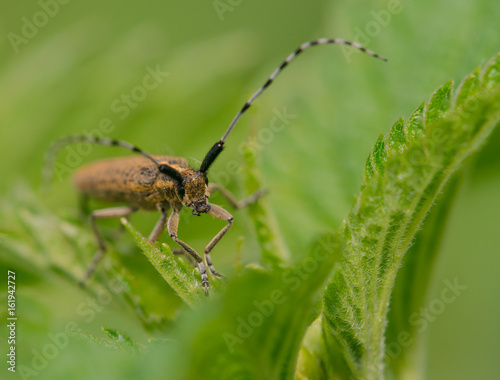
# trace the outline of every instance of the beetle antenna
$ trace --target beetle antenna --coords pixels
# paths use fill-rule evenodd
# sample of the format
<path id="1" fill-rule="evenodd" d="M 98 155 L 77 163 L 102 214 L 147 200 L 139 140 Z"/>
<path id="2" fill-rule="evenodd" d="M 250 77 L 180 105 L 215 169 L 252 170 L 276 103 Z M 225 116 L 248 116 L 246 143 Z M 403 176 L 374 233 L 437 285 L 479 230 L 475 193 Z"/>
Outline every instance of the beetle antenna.
<path id="1" fill-rule="evenodd" d="M 223 151 L 223 146 L 227 138 L 241 117 L 252 104 L 270 85 L 285 67 L 303 51 L 312 46 L 328 44 L 338 44 L 347 45 L 359 50 L 369 55 L 387 62 L 387 59 L 355 42 L 352 42 L 341 39 L 333 39 L 323 38 L 320 39 L 303 43 L 303 44 L 286 58 L 283 62 L 270 76 L 261 88 L 258 89 L 248 100 L 234 118 L 223 136 L 210 150 L 205 157 L 200 168 L 200 171 L 205 173 L 218 156 Z"/>
<path id="2" fill-rule="evenodd" d="M 136 146 L 126 141 L 109 138 L 104 138 L 87 135 L 75 135 L 71 136 L 67 136 L 53 142 L 45 157 L 45 161 L 42 173 L 42 184 L 47 188 L 51 181 L 54 172 L 53 167 L 57 157 L 58 152 L 65 146 L 71 144 L 81 142 L 86 142 L 94 144 L 109 146 L 117 146 L 139 154 L 151 160 L 158 168 L 160 172 L 167 175 L 176 181 L 182 184 L 182 176 L 176 169 L 166 164 L 161 164 L 150 154 Z"/>
<path id="3" fill-rule="evenodd" d="M 262 87 L 253 94 L 234 118 L 220 141 L 224 143 L 230 133 L 245 111 L 250 107 L 257 97 L 259 97 L 270 85 L 285 67 L 302 52 L 312 46 L 328 44 L 338 44 L 347 45 L 357 49 L 369 55 L 387 62 L 387 59 L 370 50 L 355 42 L 352 42 L 341 39 L 331 39 L 323 38 L 313 41 L 305 42 L 297 49 L 286 58 L 283 62 L 271 75 Z"/>

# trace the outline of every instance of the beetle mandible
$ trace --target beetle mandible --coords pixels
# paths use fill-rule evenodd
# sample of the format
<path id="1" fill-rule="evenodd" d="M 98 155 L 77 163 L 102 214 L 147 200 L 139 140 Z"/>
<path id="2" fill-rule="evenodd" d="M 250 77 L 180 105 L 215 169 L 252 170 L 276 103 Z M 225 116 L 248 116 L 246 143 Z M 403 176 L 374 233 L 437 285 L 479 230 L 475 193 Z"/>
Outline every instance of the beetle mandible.
<path id="1" fill-rule="evenodd" d="M 147 210 L 157 210 L 161 212 L 160 218 L 149 236 L 149 241 L 154 242 L 158 241 L 166 225 L 169 236 L 185 250 L 195 261 L 200 273 L 204 290 L 208 292 L 209 284 L 206 267 L 216 277 L 223 276 L 214 269 L 210 255 L 212 250 L 233 224 L 233 216 L 220 206 L 208 202 L 208 198 L 214 190 L 218 190 L 229 202 L 236 209 L 244 207 L 256 201 L 265 192 L 259 191 L 240 202 L 226 189 L 216 184 L 209 184 L 207 173 L 211 166 L 222 151 L 227 138 L 240 118 L 256 99 L 275 79 L 284 68 L 303 51 L 312 46 L 327 44 L 340 44 L 350 46 L 376 58 L 386 61 L 383 57 L 357 43 L 339 39 L 322 38 L 317 40 L 304 43 L 286 58 L 261 87 L 253 94 L 236 115 L 220 140 L 215 143 L 206 155 L 198 169 L 191 168 L 185 159 L 176 157 L 152 155 L 134 145 L 124 141 L 85 135 L 69 136 L 56 141 L 48 152 L 44 172 L 45 179 L 52 177 L 52 167 L 58 151 L 67 144 L 79 142 L 87 142 L 104 145 L 121 147 L 140 155 L 98 161 L 78 169 L 74 176 L 74 184 L 82 195 L 106 201 L 123 203 L 127 205 L 92 211 L 89 218 L 92 229 L 97 240 L 98 249 L 84 276 L 82 282 L 89 278 L 106 251 L 105 242 L 96 224 L 96 219 L 124 217 L 140 209 Z M 191 208 L 193 215 L 209 214 L 228 223 L 212 239 L 204 249 L 204 260 L 193 248 L 178 237 L 179 214 L 183 207 Z"/>

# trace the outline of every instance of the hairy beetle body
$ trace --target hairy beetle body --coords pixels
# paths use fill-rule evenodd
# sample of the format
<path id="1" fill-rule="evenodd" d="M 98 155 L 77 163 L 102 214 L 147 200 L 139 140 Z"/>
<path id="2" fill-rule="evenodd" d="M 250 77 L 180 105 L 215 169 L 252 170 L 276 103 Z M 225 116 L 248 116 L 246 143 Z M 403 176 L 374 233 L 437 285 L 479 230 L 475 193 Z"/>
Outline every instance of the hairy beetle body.
<path id="1" fill-rule="evenodd" d="M 77 189 L 83 194 L 93 198 L 109 202 L 116 202 L 125 203 L 146 210 L 156 210 L 160 204 L 167 208 L 173 204 L 182 203 L 176 192 L 176 182 L 168 176 L 158 171 L 157 166 L 147 158 L 139 156 L 129 156 L 102 160 L 83 166 L 76 171 L 73 177 L 73 181 Z M 180 172 L 190 169 L 186 160 L 182 158 L 166 156 L 153 156 L 158 162 L 168 164 Z"/>

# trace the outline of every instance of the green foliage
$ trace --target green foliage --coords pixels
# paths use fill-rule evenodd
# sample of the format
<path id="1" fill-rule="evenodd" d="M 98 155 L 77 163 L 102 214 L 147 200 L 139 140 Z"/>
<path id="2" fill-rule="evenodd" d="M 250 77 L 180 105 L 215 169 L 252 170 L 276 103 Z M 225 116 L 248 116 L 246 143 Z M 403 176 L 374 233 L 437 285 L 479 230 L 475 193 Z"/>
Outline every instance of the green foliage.
<path id="1" fill-rule="evenodd" d="M 291 247 L 285 247 L 271 209 L 264 199 L 248 208 L 261 253 L 261 263 L 244 267 L 240 276 L 229 279 L 229 287 L 212 278 L 209 299 L 203 295 L 198 272 L 184 260 L 175 256 L 167 245 L 152 245 L 124 218 L 122 223 L 157 273 L 140 280 L 123 267 L 130 262 L 112 252 L 113 261 L 106 260 L 98 278 L 89 283 L 86 292 L 97 295 L 113 279 L 117 279 L 124 289 L 120 298 L 149 336 L 148 342 L 140 343 L 114 327 L 102 329 L 106 337 L 86 332 L 79 334 L 86 340 L 108 347 L 140 354 L 147 348 L 150 357 L 167 352 L 168 356 L 156 366 L 167 366 L 172 378 L 255 379 L 259 378 L 286 379 L 382 379 L 389 373 L 399 379 L 422 377 L 423 338 L 409 322 L 410 316 L 425 302 L 447 215 L 459 182 L 459 176 L 454 174 L 463 166 L 463 161 L 481 146 L 500 119 L 500 55 L 496 55 L 482 70 L 478 69 L 464 79 L 454 95 L 452 81 L 443 85 L 404 122 L 403 118 L 398 119 L 387 135 L 380 135 L 366 161 L 361 190 L 348 216 L 337 231 L 323 234 L 309 249 L 298 263 L 290 264 Z M 12 264 L 19 263 L 34 276 L 58 276 L 76 284 L 81 277 L 94 249 L 90 233 L 77 222 L 59 218 L 43 207 L 26 187 L 20 187 L 0 203 L 3 215 L 13 222 L 2 231 L 0 243 L 10 253 L 1 259 Z M 263 187 L 255 152 L 247 145 L 244 150 L 246 165 L 246 189 L 248 193 Z M 168 318 L 156 315 L 168 310 L 158 293 L 150 294 L 160 279 L 162 294 L 168 286 L 178 300 Z M 413 343 L 394 356 L 389 355 L 387 348 L 397 343 L 402 331 Z M 163 333 L 169 336 L 168 344 L 155 338 Z"/>
<path id="2" fill-rule="evenodd" d="M 34 275 L 48 276 L 53 271 L 76 282 L 83 274 L 81 266 L 89 257 L 82 257 L 82 252 L 87 251 L 92 246 L 93 241 L 89 231 L 81 228 L 74 223 L 58 217 L 42 205 L 37 198 L 26 185 L 17 185 L 7 196 L 0 200 L 0 205 L 3 217 L 9 219 L 9 224 L 0 234 L 1 244 L 5 250 L 0 251 L 7 263 L 21 262 L 23 269 Z"/>
<path id="3" fill-rule="evenodd" d="M 264 198 L 253 204 L 249 205 L 249 213 L 252 219 L 262 257 L 263 261 L 272 266 L 278 266 L 289 261 L 290 255 L 285 246 L 278 229 L 277 223 Z M 244 155 L 246 167 L 245 174 L 246 174 L 245 183 L 246 191 L 250 194 L 261 189 L 265 189 L 260 173 L 257 161 L 257 152 L 250 142 L 256 139 L 257 130 L 253 129 L 246 144 L 244 146 Z"/>
<path id="4" fill-rule="evenodd" d="M 116 330 L 110 328 L 102 327 L 102 331 L 106 334 L 107 338 L 103 338 L 95 335 L 82 332 L 78 334 L 82 338 L 90 342 L 95 343 L 102 345 L 106 347 L 129 352 L 137 352 L 142 351 L 143 347 L 132 339 L 126 334 L 120 331 Z"/>
<path id="5" fill-rule="evenodd" d="M 386 139 L 379 137 L 368 160 L 363 188 L 341 231 L 346 242 L 341 269 L 336 272 L 324 295 L 324 323 L 330 355 L 341 355 L 354 378 L 379 379 L 384 378 L 385 334 L 389 304 L 396 279 L 396 275 L 421 223 L 452 174 L 459 168 L 463 161 L 483 143 L 500 119 L 500 89 L 496 84 L 496 73 L 500 67 L 500 56 L 496 55 L 479 75 L 477 70 L 464 80 L 452 101 L 451 81 L 435 91 L 430 100 L 416 110 L 405 126 L 406 135 L 401 134 L 402 119 L 398 120 Z M 434 223 L 440 223 L 447 206 L 430 219 L 432 233 L 427 229 L 421 231 L 419 241 L 410 253 L 421 256 L 406 263 L 405 272 L 412 272 L 413 276 L 406 277 L 397 290 L 406 289 L 405 297 L 394 297 L 391 307 L 399 312 L 393 317 L 407 321 L 408 317 L 423 300 L 428 284 L 428 279 L 436 253 L 430 246 L 436 246 L 440 230 Z M 329 358 L 325 362 L 327 367 L 339 359 Z M 409 330 L 410 338 L 414 340 L 415 331 Z M 406 371 L 410 379 L 415 375 Z M 337 368 L 330 368 L 333 374 Z"/>
<path id="6" fill-rule="evenodd" d="M 175 257 L 168 245 L 163 244 L 161 250 L 156 246 L 151 243 L 138 232 L 126 218 L 122 218 L 121 222 L 134 238 L 137 244 L 154 267 L 161 275 L 169 285 L 179 296 L 189 306 L 193 307 L 201 294 L 198 278 L 194 276 L 193 269 L 187 263 Z"/>
<path id="7" fill-rule="evenodd" d="M 43 351 L 50 332 L 58 332 L 67 321 L 75 321 L 85 331 L 40 372 L 36 379 L 143 378 L 292 378 L 315 379 L 361 377 L 374 363 L 379 370 L 384 363 L 387 378 L 422 378 L 425 337 L 410 322 L 410 316 L 428 301 L 433 268 L 446 251 L 440 247 L 449 212 L 463 175 L 456 171 L 442 188 L 451 171 L 464 167 L 457 162 L 485 139 L 487 119 L 494 120 L 500 72 L 496 63 L 474 71 L 451 96 L 449 83 L 405 120 L 398 119 L 386 137 L 379 137 L 367 160 L 361 192 L 348 218 L 353 193 L 358 193 L 362 161 L 381 129 L 451 75 L 460 76 L 497 48 L 500 1 L 455 2 L 405 1 L 367 45 L 392 59 L 387 65 L 321 48 L 299 59 L 248 113 L 210 175 L 231 159 L 243 160 L 235 154 L 249 124 L 257 124 L 252 136 L 269 125 L 269 108 L 286 105 L 298 118 L 261 153 L 262 168 L 253 160 L 258 152 L 245 148 L 244 194 L 265 187 L 270 193 L 258 203 L 235 214 L 235 225 L 212 256 L 218 268 L 229 277 L 227 284 L 211 278 L 211 297 L 204 297 L 197 271 L 163 245 L 152 246 L 136 231 L 149 232 L 148 219 L 140 213 L 124 223 L 129 232 L 118 236 L 109 227 L 118 225 L 118 221 L 100 221 L 109 251 L 84 290 L 76 284 L 95 252 L 95 242 L 86 222 L 76 219 L 76 202 L 67 177 L 46 197 L 30 190 L 39 179 L 39 162 L 50 142 L 63 135 L 96 130 L 104 117 L 113 120 L 110 136 L 129 140 L 154 153 L 174 154 L 198 160 L 256 87 L 297 43 L 322 35 L 351 39 L 387 16 L 384 2 L 305 2 L 285 7 L 279 2 L 245 2 L 219 20 L 211 2 L 200 3 L 153 1 L 146 7 L 136 0 L 117 12 L 116 3 L 90 2 L 65 6 L 14 55 L 7 32 L 21 33 L 23 22 L 42 10 L 35 2 L 13 2 L 3 10 L 4 41 L 0 45 L 0 108 L 0 149 L 2 172 L 0 211 L 0 266 L 16 270 L 19 301 L 19 364 L 31 365 L 34 350 Z M 497 371 L 494 354 L 498 340 L 494 304 L 484 313 L 480 302 L 495 300 L 495 282 L 483 281 L 487 288 L 475 304 L 465 300 L 466 312 L 450 312 L 443 320 L 472 325 L 468 335 L 434 329 L 431 351 L 464 347 L 464 354 L 448 351 L 456 360 L 442 360 L 441 354 L 430 357 L 434 378 L 486 378 Z M 466 255 L 468 247 L 456 249 L 446 267 L 450 274 L 466 261 L 468 279 L 486 278 L 479 256 L 495 238 L 477 240 L 478 231 L 494 231 L 495 192 L 484 185 L 485 172 L 498 167 L 499 133 L 493 135 L 475 172 L 474 185 L 486 193 L 481 200 L 489 215 L 472 227 L 468 216 L 458 221 L 466 233 L 446 240 L 475 242 L 474 255 Z M 141 84 L 148 66 L 170 72 L 161 85 L 132 107 L 124 120 L 110 106 Z M 180 234 L 198 249 L 221 227 L 207 217 L 181 220 Z M 90 323 L 76 310 L 112 285 L 122 288 Z M 271 299 L 275 295 L 274 310 L 242 338 L 237 329 Z M 82 161 L 121 154 L 112 150 L 97 148 Z M 402 332 L 414 343 L 395 352 Z M 495 269 L 496 255 L 490 255 L 487 267 Z M 477 336 L 482 340 L 479 350 L 470 349 Z M 333 324 L 332 310 L 345 319 Z M 439 125 L 454 132 L 439 136 Z M 31 185 L 14 186 L 19 177 Z M 234 271 L 235 249 L 241 258 Z M 463 202 L 476 205 L 479 199 L 468 198 Z M 309 247 L 319 234 L 323 242 Z M 473 363 L 468 374 L 461 363 Z M 276 15 L 286 21 L 276 28 Z M 388 313 L 382 309 L 391 294 Z M 328 281 L 328 298 L 321 298 Z M 226 184 L 234 191 L 234 177 Z M 401 267 L 393 280 L 397 260 Z M 65 165 L 65 151 L 58 160 Z"/>

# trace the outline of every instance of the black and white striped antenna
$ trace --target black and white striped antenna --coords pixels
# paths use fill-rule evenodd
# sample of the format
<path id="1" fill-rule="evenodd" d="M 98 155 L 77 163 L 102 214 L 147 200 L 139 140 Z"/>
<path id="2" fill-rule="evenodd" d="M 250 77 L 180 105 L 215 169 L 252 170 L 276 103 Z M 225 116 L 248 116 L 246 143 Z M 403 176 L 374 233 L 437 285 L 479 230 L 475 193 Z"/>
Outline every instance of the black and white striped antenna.
<path id="1" fill-rule="evenodd" d="M 387 59 L 372 51 L 355 42 L 352 42 L 341 39 L 333 39 L 323 38 L 314 41 L 304 42 L 301 46 L 288 56 L 278 68 L 276 68 L 261 88 L 260 88 L 253 94 L 236 115 L 231 122 L 228 128 L 221 139 L 212 147 L 205 157 L 200 168 L 200 172 L 207 172 L 209 168 L 223 149 L 224 144 L 227 138 L 234 128 L 237 123 L 245 112 L 253 103 L 270 85 L 289 63 L 293 60 L 302 52 L 312 46 L 328 44 L 336 44 L 347 45 L 357 49 L 369 55 L 387 62 Z"/>

